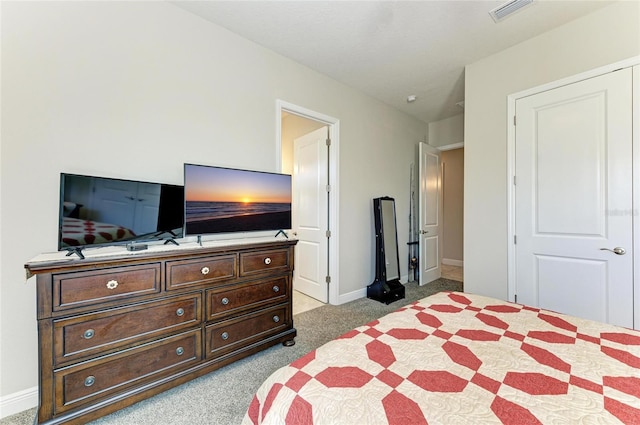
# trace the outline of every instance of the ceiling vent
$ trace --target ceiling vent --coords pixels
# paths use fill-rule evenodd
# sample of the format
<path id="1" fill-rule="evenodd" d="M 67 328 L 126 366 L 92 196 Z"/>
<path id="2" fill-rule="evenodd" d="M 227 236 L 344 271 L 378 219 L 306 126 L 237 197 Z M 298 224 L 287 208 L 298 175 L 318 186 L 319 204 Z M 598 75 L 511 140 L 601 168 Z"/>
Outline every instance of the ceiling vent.
<path id="1" fill-rule="evenodd" d="M 520 9 L 533 3 L 533 0 L 511 0 L 492 10 L 489 13 L 495 22 L 498 22 L 503 20 Z"/>

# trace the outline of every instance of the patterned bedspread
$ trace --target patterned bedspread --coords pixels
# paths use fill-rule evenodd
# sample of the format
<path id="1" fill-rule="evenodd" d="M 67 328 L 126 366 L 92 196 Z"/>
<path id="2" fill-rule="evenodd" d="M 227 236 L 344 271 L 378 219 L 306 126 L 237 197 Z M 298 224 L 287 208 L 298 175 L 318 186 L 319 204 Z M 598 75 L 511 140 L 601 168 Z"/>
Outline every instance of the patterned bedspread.
<path id="1" fill-rule="evenodd" d="M 640 424 L 640 332 L 470 294 L 443 292 L 426 298 L 350 332 L 320 347 L 271 375 L 258 390 L 244 418 L 243 425 L 272 424 L 392 425 L 445 424 Z"/>
<path id="2" fill-rule="evenodd" d="M 68 217 L 63 217 L 61 236 L 62 246 L 79 246 L 103 243 L 122 241 L 134 238 L 135 235 L 133 231 L 124 227 L 116 225 Z"/>

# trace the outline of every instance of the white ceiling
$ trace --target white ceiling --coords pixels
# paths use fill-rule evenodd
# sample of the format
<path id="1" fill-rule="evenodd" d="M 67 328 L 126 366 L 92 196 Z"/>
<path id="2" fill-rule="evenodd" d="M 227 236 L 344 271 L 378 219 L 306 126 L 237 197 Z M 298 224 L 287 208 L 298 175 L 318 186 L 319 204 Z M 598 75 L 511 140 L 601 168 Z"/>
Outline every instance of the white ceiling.
<path id="1" fill-rule="evenodd" d="M 537 0 L 499 23 L 494 22 L 488 12 L 506 1 L 467 0 L 413 1 L 175 1 L 171 3 L 291 59 L 382 101 L 427 123 L 460 114 L 464 111 L 456 103 L 464 100 L 464 66 L 608 5 L 611 1 L 555 0 Z M 417 100 L 411 104 L 406 101 L 408 95 L 417 95 Z"/>

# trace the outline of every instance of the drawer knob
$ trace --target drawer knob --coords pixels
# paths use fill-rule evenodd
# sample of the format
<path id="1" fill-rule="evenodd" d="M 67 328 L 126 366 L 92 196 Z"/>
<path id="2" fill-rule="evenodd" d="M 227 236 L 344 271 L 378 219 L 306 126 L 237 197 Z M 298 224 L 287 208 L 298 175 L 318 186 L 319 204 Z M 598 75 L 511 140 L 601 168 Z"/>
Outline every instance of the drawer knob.
<path id="1" fill-rule="evenodd" d="M 176 315 L 179 316 L 183 316 L 185 312 L 183 308 L 178 308 L 176 311 Z"/>
<path id="2" fill-rule="evenodd" d="M 229 334 L 227 332 L 223 332 L 221 336 L 221 337 L 223 340 L 227 340 L 229 338 Z"/>
<path id="3" fill-rule="evenodd" d="M 87 388 L 88 387 L 92 386 L 95 382 L 95 377 L 93 376 L 88 376 L 86 379 L 85 377 L 84 384 Z"/>
<path id="4" fill-rule="evenodd" d="M 278 315 L 274 315 L 276 316 L 273 316 L 273 320 L 276 324 L 277 323 L 281 320 L 280 319 Z"/>
<path id="5" fill-rule="evenodd" d="M 119 284 L 117 280 L 111 280 L 107 282 L 106 287 L 111 290 L 117 288 L 118 284 Z"/>
<path id="6" fill-rule="evenodd" d="M 94 336 L 95 332 L 93 329 L 89 329 L 84 332 L 83 337 L 86 339 L 90 339 Z"/>
<path id="7" fill-rule="evenodd" d="M 266 257 L 264 260 L 264 263 L 267 265 L 271 264 L 272 261 L 270 257 Z"/>
<path id="8" fill-rule="evenodd" d="M 178 347 L 176 350 L 176 354 L 179 356 L 183 355 L 184 353 L 184 348 L 182 347 Z"/>
<path id="9" fill-rule="evenodd" d="M 229 299 L 225 297 L 225 299 L 224 297 L 221 301 L 221 303 L 224 305 L 228 305 L 229 303 Z"/>
<path id="10" fill-rule="evenodd" d="M 209 267 L 206 267 L 206 266 L 201 269 L 201 273 L 204 275 L 207 275 L 210 271 Z"/>
<path id="11" fill-rule="evenodd" d="M 280 289 L 279 286 L 275 285 L 273 287 L 273 291 L 277 293 L 277 291 L 278 293 Z"/>

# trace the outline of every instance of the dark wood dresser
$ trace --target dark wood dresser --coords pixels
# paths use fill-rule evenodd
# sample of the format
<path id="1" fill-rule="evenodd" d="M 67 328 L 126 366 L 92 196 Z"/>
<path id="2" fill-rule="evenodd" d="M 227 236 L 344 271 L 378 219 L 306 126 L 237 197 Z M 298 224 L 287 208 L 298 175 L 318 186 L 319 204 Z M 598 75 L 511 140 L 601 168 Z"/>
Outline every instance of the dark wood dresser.
<path id="1" fill-rule="evenodd" d="M 278 343 L 293 345 L 296 331 L 293 326 L 291 293 L 295 240 L 272 242 L 252 242 L 232 245 L 188 248 L 72 260 L 33 261 L 25 265 L 28 275 L 36 275 L 39 352 L 39 406 L 36 422 L 40 424 L 85 423 L 200 376 Z"/>

